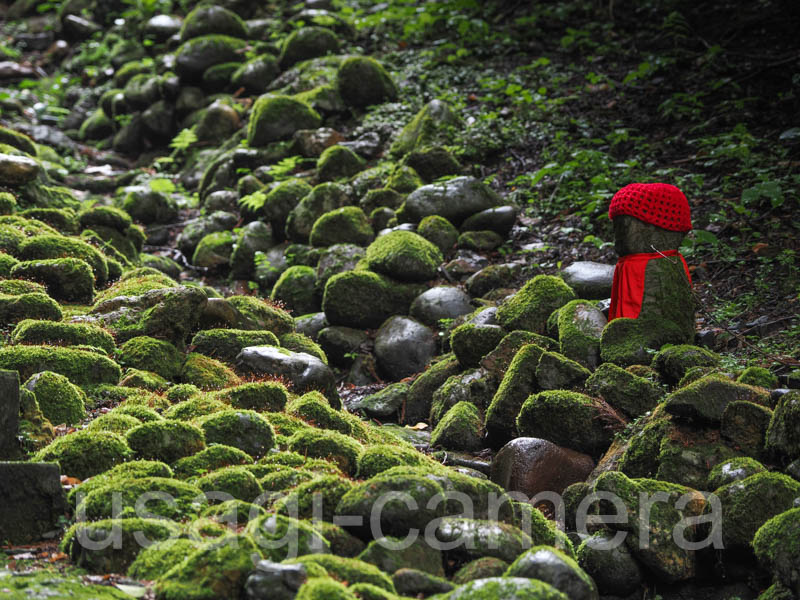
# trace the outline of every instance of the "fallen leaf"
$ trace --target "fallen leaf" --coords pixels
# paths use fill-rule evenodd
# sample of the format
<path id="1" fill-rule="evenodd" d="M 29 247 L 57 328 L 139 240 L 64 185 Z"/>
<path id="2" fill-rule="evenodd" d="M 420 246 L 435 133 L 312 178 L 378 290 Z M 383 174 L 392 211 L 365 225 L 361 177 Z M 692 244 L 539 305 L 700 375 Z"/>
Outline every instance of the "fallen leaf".
<path id="1" fill-rule="evenodd" d="M 67 554 L 62 552 L 58 552 L 50 555 L 49 561 L 51 562 L 55 562 L 63 560 L 67 560 L 69 558 Z"/>
<path id="2" fill-rule="evenodd" d="M 423 430 L 428 428 L 427 424 L 423 422 L 418 422 L 416 425 L 412 426 L 407 426 L 405 427 L 414 430 Z"/>

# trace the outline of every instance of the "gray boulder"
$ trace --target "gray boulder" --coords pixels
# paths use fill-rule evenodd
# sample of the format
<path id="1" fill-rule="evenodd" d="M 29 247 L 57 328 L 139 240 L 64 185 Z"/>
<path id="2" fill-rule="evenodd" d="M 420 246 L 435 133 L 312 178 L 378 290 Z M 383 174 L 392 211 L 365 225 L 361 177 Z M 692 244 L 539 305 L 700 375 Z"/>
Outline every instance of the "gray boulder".
<path id="1" fill-rule="evenodd" d="M 411 318 L 400 316 L 392 316 L 379 329 L 375 338 L 375 353 L 380 371 L 390 379 L 395 381 L 422 371 L 436 354 L 436 344 L 432 330 Z"/>
<path id="2" fill-rule="evenodd" d="M 429 289 L 418 296 L 412 303 L 410 310 L 410 315 L 424 324 L 434 326 L 442 319 L 454 319 L 462 315 L 471 313 L 473 309 L 470 303 L 470 296 L 459 288 L 446 286 L 440 286 Z"/>
<path id="3" fill-rule="evenodd" d="M 577 261 L 562 269 L 561 277 L 575 292 L 579 298 L 592 299 L 602 299 L 610 297 L 613 278 L 614 266 L 590 261 Z"/>
<path id="4" fill-rule="evenodd" d="M 338 399 L 335 376 L 329 367 L 317 358 L 309 354 L 292 352 L 285 349 L 269 346 L 251 346 L 243 349 L 236 358 L 237 368 L 244 373 L 261 374 L 283 377 L 295 391 L 300 392 L 310 389 L 318 390 L 324 394 L 330 399 Z"/>
<path id="5" fill-rule="evenodd" d="M 464 222 L 468 217 L 499 204 L 499 198 L 495 192 L 480 180 L 466 176 L 456 178 L 440 183 L 435 183 L 420 187 L 409 195 L 402 210 L 402 221 L 418 222 L 428 215 L 440 215 L 457 226 Z"/>

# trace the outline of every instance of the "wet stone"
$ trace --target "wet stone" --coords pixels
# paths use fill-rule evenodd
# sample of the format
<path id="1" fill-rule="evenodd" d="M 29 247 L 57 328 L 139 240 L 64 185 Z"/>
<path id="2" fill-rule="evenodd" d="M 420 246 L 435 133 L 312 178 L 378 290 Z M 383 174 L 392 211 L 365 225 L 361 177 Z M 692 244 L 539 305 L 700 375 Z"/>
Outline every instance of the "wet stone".
<path id="1" fill-rule="evenodd" d="M 602 299 L 610 297 L 613 278 L 614 266 L 590 261 L 579 261 L 573 263 L 562 270 L 561 275 L 564 280 L 575 292 L 577 297 L 587 299 Z"/>
<path id="2" fill-rule="evenodd" d="M 40 171 L 40 167 L 36 161 L 27 157 L 5 154 L 0 154 L 0 185 L 5 185 L 12 186 L 23 185 L 35 179 Z"/>
<path id="3" fill-rule="evenodd" d="M 52 532 L 55 536 L 58 529 L 57 520 L 67 512 L 66 500 L 60 481 L 60 471 L 58 465 L 50 463 L 28 463 L 0 462 L 0 506 L 4 507 L 0 513 L 0 539 L 15 544 L 21 544 L 37 541 Z"/>

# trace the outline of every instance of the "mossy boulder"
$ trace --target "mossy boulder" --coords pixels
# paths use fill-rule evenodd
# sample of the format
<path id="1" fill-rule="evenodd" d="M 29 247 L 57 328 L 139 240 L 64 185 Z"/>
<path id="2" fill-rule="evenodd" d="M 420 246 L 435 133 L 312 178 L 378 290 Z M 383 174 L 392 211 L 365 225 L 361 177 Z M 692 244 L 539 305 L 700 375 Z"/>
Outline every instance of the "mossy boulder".
<path id="1" fill-rule="evenodd" d="M 300 519 L 318 519 L 330 522 L 334 516 L 335 510 L 340 500 L 354 485 L 350 480 L 335 475 L 323 475 L 298 485 L 286 495 L 279 499 L 273 508 L 277 513 Z"/>
<path id="2" fill-rule="evenodd" d="M 602 398 L 615 409 L 620 410 L 630 417 L 635 418 L 642 415 L 656 406 L 663 394 L 661 387 L 648 379 L 633 374 L 612 363 L 606 363 L 599 366 L 585 382 L 586 388 L 589 393 Z"/>
<path id="3" fill-rule="evenodd" d="M 233 234 L 229 231 L 221 231 L 207 234 L 200 241 L 197 246 L 191 259 L 193 264 L 199 267 L 213 269 L 228 265 L 234 246 L 234 241 Z"/>
<path id="4" fill-rule="evenodd" d="M 432 396 L 448 379 L 461 371 L 461 367 L 454 355 L 450 354 L 443 357 L 424 372 L 415 380 L 409 389 L 403 409 L 405 414 L 402 422 L 413 425 L 429 417 L 432 403 Z"/>
<path id="5" fill-rule="evenodd" d="M 265 381 L 246 383 L 225 389 L 215 393 L 216 398 L 224 401 L 233 407 L 239 409 L 276 412 L 284 409 L 288 400 L 289 394 L 285 386 L 277 381 Z"/>
<path id="6" fill-rule="evenodd" d="M 429 502 L 436 497 L 443 497 L 444 489 L 440 483 L 427 476 L 425 469 L 405 467 L 396 467 L 387 470 L 359 484 L 342 497 L 336 510 L 337 515 L 361 516 L 363 520 L 361 525 L 355 525 L 350 529 L 358 536 L 366 539 L 374 534 L 370 526 L 374 505 L 380 501 L 382 509 L 379 513 L 380 532 L 384 535 L 405 537 L 412 528 L 423 530 L 433 520 L 444 516 L 445 502 Z"/>
<path id="7" fill-rule="evenodd" d="M 108 431 L 124 435 L 131 429 L 141 424 L 140 420 L 130 415 L 106 413 L 93 420 L 86 429 L 93 431 Z"/>
<path id="8" fill-rule="evenodd" d="M 212 34 L 223 34 L 239 38 L 246 39 L 248 34 L 247 27 L 243 20 L 235 13 L 223 7 L 214 5 L 202 5 L 195 8 L 186 15 L 180 31 L 180 40 L 185 41 L 200 36 Z"/>
<path id="9" fill-rule="evenodd" d="M 424 106 L 402 130 L 392 144 L 390 151 L 391 155 L 398 158 L 407 154 L 418 148 L 426 147 L 437 144 L 451 144 L 455 127 L 459 124 L 459 120 L 455 113 L 448 104 L 440 100 L 433 100 Z"/>
<path id="10" fill-rule="evenodd" d="M 328 542 L 310 523 L 278 514 L 267 514 L 249 522 L 246 527 L 245 531 L 255 542 L 259 547 L 264 558 L 276 562 L 295 557 L 318 554 L 327 554 L 329 550 Z M 291 538 L 292 543 L 286 543 Z"/>
<path id="11" fill-rule="evenodd" d="M 452 577 L 452 582 L 457 585 L 463 585 L 475 580 L 502 576 L 508 568 L 509 564 L 503 560 L 493 557 L 482 557 L 469 562 L 459 569 Z"/>
<path id="12" fill-rule="evenodd" d="M 767 369 L 759 366 L 751 366 L 744 369 L 739 375 L 736 380 L 737 382 L 755 386 L 764 387 L 768 389 L 772 389 L 777 387 L 779 382 L 777 377 Z"/>
<path id="13" fill-rule="evenodd" d="M 535 373 L 540 357 L 545 351 L 541 346 L 534 344 L 524 344 L 515 354 L 504 374 L 501 382 L 487 409 L 485 418 L 488 441 L 492 447 L 499 447 L 512 438 L 516 431 L 516 419 L 523 404 L 528 397 L 538 390 Z"/>
<path id="14" fill-rule="evenodd" d="M 11 333 L 10 341 L 14 344 L 26 344 L 75 345 L 82 345 L 100 348 L 111 353 L 115 347 L 114 339 L 106 330 L 95 325 L 80 323 L 67 323 L 42 320 L 29 319 L 19 322 Z"/>
<path id="15" fill-rule="evenodd" d="M 665 407 L 666 411 L 682 421 L 686 421 L 710 424 L 720 424 L 725 410 L 730 403 L 736 401 L 747 401 L 763 405 L 769 405 L 769 393 L 762 388 L 758 388 L 735 382 L 721 375 L 710 374 L 670 394 L 665 401 Z"/>
<path id="16" fill-rule="evenodd" d="M 295 131 L 303 129 L 315 129 L 321 125 L 321 119 L 320 114 L 303 102 L 288 96 L 266 94 L 258 98 L 253 106 L 247 133 L 247 140 L 250 147 L 264 146 L 270 143 L 291 137 Z"/>
<path id="17" fill-rule="evenodd" d="M 253 554 L 259 555 L 259 548 L 247 535 L 225 535 L 218 540 L 203 546 L 164 574 L 156 583 L 155 588 L 157 600 L 212 600 L 218 598 L 237 598 L 242 596 L 247 577 L 253 569 Z"/>
<path id="18" fill-rule="evenodd" d="M 367 447 L 358 457 L 358 466 L 356 474 L 357 479 L 368 479 L 395 466 L 423 466 L 427 461 L 425 456 L 417 451 L 396 445 L 382 444 L 375 444 Z"/>
<path id="19" fill-rule="evenodd" d="M 312 187 L 304 180 L 295 178 L 286 180 L 272 187 L 268 193 L 261 209 L 261 213 L 264 219 L 272 224 L 273 233 L 282 238 L 287 217 L 300 200 L 306 196 L 312 191 Z"/>
<path id="20" fill-rule="evenodd" d="M 123 197 L 121 206 L 134 220 L 145 225 L 154 224 L 164 224 L 173 222 L 177 216 L 177 206 L 175 201 L 170 195 L 142 186 L 131 190 Z"/>
<path id="21" fill-rule="evenodd" d="M 169 382 L 158 374 L 142 370 L 129 368 L 123 373 L 123 377 L 120 381 L 120 385 L 125 387 L 138 388 L 155 392 L 163 392 L 169 386 Z"/>
<path id="22" fill-rule="evenodd" d="M 450 450 L 475 451 L 483 447 L 483 421 L 477 407 L 470 402 L 462 401 L 449 409 L 436 426 L 431 435 L 431 446 L 438 446 Z"/>
<path id="23" fill-rule="evenodd" d="M 557 320 L 560 348 L 562 354 L 590 369 L 595 369 L 600 363 L 600 339 L 603 329 L 607 323 L 607 319 L 594 303 L 584 300 L 575 300 L 568 303 L 559 310 Z"/>
<path id="24" fill-rule="evenodd" d="M 556 548 L 545 546 L 535 546 L 516 559 L 504 574 L 509 577 L 524 577 L 545 582 L 567 595 L 570 599 L 579 600 L 597 600 L 599 596 L 596 584 L 593 580 L 579 565 L 572 557 L 568 556 Z"/>
<path id="25" fill-rule="evenodd" d="M 300 243 L 307 243 L 315 221 L 326 213 L 352 204 L 348 192 L 348 188 L 338 183 L 326 182 L 317 185 L 292 208 L 286 219 L 285 232 L 288 239 Z"/>
<path id="26" fill-rule="evenodd" d="M 188 354 L 182 368 L 180 377 L 183 382 L 193 384 L 202 389 L 207 390 L 219 389 L 240 383 L 240 379 L 231 369 L 221 362 L 196 352 Z"/>
<path id="27" fill-rule="evenodd" d="M 578 362 L 571 360 L 558 352 L 544 352 L 541 356 L 536 369 L 536 378 L 539 386 L 545 390 L 553 390 L 572 389 L 581 387 L 591 374 L 589 370 Z"/>
<path id="28" fill-rule="evenodd" d="M 33 375 L 24 383 L 24 387 L 35 394 L 37 403 L 45 418 L 55 425 L 63 424 L 70 425 L 77 425 L 86 415 L 86 395 L 80 388 L 72 384 L 65 376 L 49 371 L 43 371 Z"/>
<path id="29" fill-rule="evenodd" d="M 242 329 L 250 330 L 269 331 L 279 337 L 294 330 L 294 321 L 290 314 L 269 301 L 251 296 L 231 296 L 225 299 L 230 304 L 238 311 L 240 316 L 237 326 Z"/>
<path id="30" fill-rule="evenodd" d="M 366 260 L 370 269 L 374 271 L 401 281 L 417 282 L 430 280 L 436 277 L 437 269 L 443 260 L 442 255 L 438 248 L 421 236 L 413 232 L 397 230 L 381 236 L 372 243 L 367 249 Z"/>
<path id="31" fill-rule="evenodd" d="M 353 432 L 351 423 L 338 411 L 331 408 L 327 399 L 320 392 L 312 391 L 290 402 L 286 409 L 288 414 L 302 419 L 315 427 L 337 431 L 349 435 Z"/>
<path id="32" fill-rule="evenodd" d="M 175 462 L 174 469 L 176 477 L 186 479 L 194 477 L 199 477 L 207 473 L 230 466 L 248 465 L 253 463 L 253 458 L 248 454 L 237 448 L 216 443 L 212 443 L 207 447 L 190 456 L 186 456 Z"/>
<path id="33" fill-rule="evenodd" d="M 318 181 L 332 181 L 351 177 L 365 168 L 366 161 L 348 147 L 340 145 L 333 145 L 324 150 L 317 162 Z"/>
<path id="34" fill-rule="evenodd" d="M 389 75 L 380 63 L 369 57 L 355 56 L 348 58 L 342 62 L 338 69 L 336 81 L 337 88 L 343 100 L 350 106 L 362 108 L 389 100 L 394 100 L 397 96 L 397 91 L 394 83 Z"/>
<path id="35" fill-rule="evenodd" d="M 44 293 L 35 292 L 16 295 L 10 295 L 0 294 L 0 318 L 6 323 L 13 324 L 28 319 L 50 320 L 57 321 L 62 318 L 62 310 L 57 302 Z"/>
<path id="36" fill-rule="evenodd" d="M 45 234 L 31 237 L 19 245 L 18 254 L 19 259 L 28 261 L 69 257 L 82 260 L 89 264 L 94 275 L 96 285 L 99 287 L 104 285 L 108 278 L 108 266 L 105 258 L 99 250 L 80 239 L 59 235 L 49 235 Z"/>
<path id="37" fill-rule="evenodd" d="M 322 308 L 330 325 L 341 325 L 356 328 L 378 328 L 389 316 L 407 313 L 411 303 L 421 290 L 418 286 L 400 283 L 374 272 L 365 270 L 354 270 L 332 276 L 326 284 L 322 304 Z"/>
<path id="38" fill-rule="evenodd" d="M 503 522 L 462 517 L 446 517 L 440 521 L 435 534 L 437 539 L 448 547 L 444 560 L 467 561 L 483 557 L 494 557 L 511 563 L 534 543 L 549 543 L 541 540 L 541 536 L 553 541 L 554 535 L 547 525 L 542 526 L 538 518 L 532 530 L 532 536 L 516 526 Z M 548 522 L 542 516 L 541 521 Z M 460 544 L 455 542 L 461 540 Z"/>
<path id="39" fill-rule="evenodd" d="M 196 516 L 204 502 L 204 498 L 199 488 L 191 484 L 173 479 L 160 477 L 138 477 L 128 479 L 116 478 L 105 484 L 90 491 L 78 504 L 76 510 L 90 520 L 114 517 L 118 515 L 122 518 L 129 518 L 137 516 L 137 507 L 144 499 L 146 509 L 149 514 L 167 519 L 180 519 Z M 149 495 L 143 499 L 142 494 Z"/>
<path id="40" fill-rule="evenodd" d="M 601 474 L 594 484 L 594 491 L 615 494 L 625 505 L 627 514 L 624 523 L 612 524 L 612 530 L 630 532 L 625 539 L 626 546 L 634 555 L 653 575 L 665 582 L 675 582 L 689 580 L 696 575 L 696 553 L 684 544 L 678 544 L 672 533 L 677 528 L 687 541 L 695 541 L 696 532 L 682 526 L 687 518 L 700 516 L 705 506 L 705 500 L 702 494 L 683 486 L 650 479 L 630 479 L 619 472 L 611 471 Z M 663 500 L 654 504 L 641 502 L 641 494 L 651 495 L 662 492 Z M 677 500 L 683 496 L 688 500 L 680 510 Z M 650 539 L 648 544 L 639 543 L 639 539 Z M 642 512 L 649 508 L 648 519 Z"/>
<path id="41" fill-rule="evenodd" d="M 505 336 L 506 332 L 500 327 L 496 325 L 466 323 L 453 329 L 450 335 L 450 346 L 462 367 L 467 368 L 478 367 L 483 357 L 490 353 Z"/>
<path id="42" fill-rule="evenodd" d="M 262 416 L 254 411 L 230 409 L 213 413 L 199 420 L 199 425 L 203 429 L 207 444 L 216 443 L 231 446 L 239 449 L 254 457 L 261 457 L 273 447 L 275 440 L 275 434 L 269 422 Z"/>
<path id="43" fill-rule="evenodd" d="M 757 532 L 752 543 L 756 556 L 761 564 L 770 569 L 780 583 L 795 594 L 800 593 L 800 548 L 797 543 L 800 538 L 800 508 L 793 508 L 775 516 L 766 522 Z"/>
<path id="44" fill-rule="evenodd" d="M 21 379 L 26 379 L 35 373 L 42 371 L 51 371 L 63 375 L 76 385 L 108 383 L 115 384 L 119 382 L 121 375 L 121 368 L 110 359 L 98 353 L 80 349 L 51 346 L 18 345 L 0 348 L 0 368 L 18 371 Z"/>
<path id="45" fill-rule="evenodd" d="M 723 413 L 721 423 L 720 432 L 723 438 L 729 442 L 736 448 L 750 456 L 761 457 L 764 449 L 767 431 L 774 412 L 763 406 L 744 401 L 736 401 L 728 404 Z"/>
<path id="46" fill-rule="evenodd" d="M 121 365 L 153 372 L 169 380 L 175 380 L 180 374 L 183 362 L 183 355 L 169 342 L 146 336 L 139 336 L 130 339 L 119 348 L 119 361 Z"/>
<path id="47" fill-rule="evenodd" d="M 446 219 L 438 215 L 428 215 L 421 220 L 417 228 L 417 233 L 437 247 L 443 255 L 448 254 L 454 247 L 458 240 L 458 230 Z"/>
<path id="48" fill-rule="evenodd" d="M 135 579 L 153 581 L 162 576 L 176 565 L 180 563 L 199 548 L 200 544 L 197 540 L 185 538 L 156 541 L 147 547 L 141 550 L 127 570 L 127 575 Z"/>
<path id="49" fill-rule="evenodd" d="M 775 409 L 766 436 L 766 448 L 777 455 L 785 458 L 792 459 L 800 457 L 800 392 L 792 391 L 783 395 Z"/>
<path id="50" fill-rule="evenodd" d="M 264 345 L 279 346 L 278 338 L 272 332 L 265 330 L 213 329 L 199 331 L 192 339 L 191 345 L 197 353 L 229 363 L 233 363 L 236 357 L 243 348 L 251 346 L 260 346 Z"/>
<path id="51" fill-rule="evenodd" d="M 576 298 L 574 292 L 559 277 L 544 275 L 538 275 L 529 281 L 512 297 L 508 299 L 498 308 L 496 317 L 499 324 L 509 330 L 520 329 L 545 335 L 547 320 L 551 313 Z"/>
<path id="52" fill-rule="evenodd" d="M 300 332 L 283 334 L 279 340 L 282 348 L 298 353 L 302 352 L 308 354 L 317 358 L 326 365 L 328 364 L 328 359 L 326 354 L 319 344 L 318 344 L 308 336 Z"/>
<path id="53" fill-rule="evenodd" d="M 581 393 L 561 390 L 551 390 L 532 395 L 525 400 L 517 417 L 517 428 L 521 436 L 545 439 L 559 445 L 595 456 L 599 455 L 606 450 L 611 441 L 611 432 L 604 427 L 601 418 L 601 409 L 597 401 Z"/>
<path id="54" fill-rule="evenodd" d="M 246 42 L 235 37 L 219 34 L 210 34 L 192 38 L 182 44 L 177 48 L 175 66 L 177 74 L 186 81 L 200 81 L 203 74 L 208 68 L 218 64 L 233 62 L 242 62 L 244 56 L 242 52 L 246 46 Z"/>
<path id="55" fill-rule="evenodd" d="M 311 245 L 318 247 L 325 247 L 337 244 L 349 243 L 364 247 L 373 240 L 374 234 L 367 217 L 361 208 L 353 206 L 346 206 L 326 213 L 319 217 L 313 225 L 309 238 Z"/>
<path id="56" fill-rule="evenodd" d="M 611 362 L 624 368 L 633 365 L 645 365 L 651 362 L 653 352 L 660 349 L 667 344 L 683 344 L 687 342 L 687 332 L 671 320 L 649 319 L 642 316 L 636 319 L 624 318 L 613 319 L 602 331 L 600 352 L 602 362 Z"/>
<path id="57" fill-rule="evenodd" d="M 50 296 L 61 301 L 88 304 L 92 302 L 94 294 L 94 276 L 89 264 L 83 260 L 76 258 L 56 258 L 22 261 L 11 268 L 10 276 L 41 282 L 46 288 Z"/>
<path id="58" fill-rule="evenodd" d="M 706 349 L 687 344 L 680 344 L 667 347 L 661 350 L 653 357 L 652 366 L 662 377 L 667 383 L 676 383 L 682 379 L 688 369 L 695 367 L 718 367 L 720 360 L 719 355 Z"/>
<path id="59" fill-rule="evenodd" d="M 359 455 L 363 449 L 362 445 L 352 438 L 344 434 L 331 430 L 309 429 L 301 430 L 292 435 L 288 443 L 288 449 L 313 458 L 321 458 L 332 462 L 344 472 L 351 475 L 356 473 Z"/>
<path id="60" fill-rule="evenodd" d="M 251 502 L 257 499 L 262 493 L 262 488 L 255 476 L 244 466 L 227 466 L 204 475 L 194 482 L 202 490 L 211 501 L 229 500 L 229 497 L 247 502 Z"/>
<path id="61" fill-rule="evenodd" d="M 67 497 L 68 501 L 73 506 L 90 492 L 100 488 L 114 481 L 147 477 L 154 477 L 171 478 L 173 473 L 169 466 L 164 463 L 156 461 L 132 460 L 117 464 L 106 471 L 98 474 L 69 491 Z"/>
<path id="62" fill-rule="evenodd" d="M 176 538 L 179 534 L 179 527 L 175 524 L 159 519 L 128 518 L 130 519 L 106 519 L 94 522 L 80 522 L 73 525 L 66 533 L 60 547 L 62 551 L 69 555 L 74 564 L 92 573 L 124 573 L 135 559 L 141 548 L 139 541 L 143 537 L 151 542 Z M 119 542 L 115 544 L 107 543 L 114 534 L 119 535 Z"/>
<path id="63" fill-rule="evenodd" d="M 164 420 L 144 423 L 128 432 L 126 436 L 128 444 L 138 457 L 143 459 L 160 460 L 167 463 L 173 463 L 180 459 L 194 454 L 202 450 L 205 446 L 203 431 L 199 428 L 188 423 L 174 420 Z"/>
<path id="64" fill-rule="evenodd" d="M 108 432 L 92 432 L 83 430 L 68 434 L 58 438 L 33 456 L 32 460 L 36 462 L 54 462 L 59 464 L 62 475 L 67 475 L 82 480 L 106 471 L 112 467 L 132 457 L 132 452 L 124 438 L 116 434 Z"/>
<path id="65" fill-rule="evenodd" d="M 287 309 L 299 314 L 307 314 L 318 311 L 320 304 L 319 295 L 316 288 L 317 278 L 315 271 L 312 267 L 301 265 L 294 265 L 283 271 L 271 291 L 269 299 L 282 303 Z"/>
<path id="66" fill-rule="evenodd" d="M 758 473 L 765 472 L 766 468 L 756 460 L 749 457 L 737 457 L 727 460 L 721 461 L 712 468 L 708 475 L 707 484 L 704 489 L 715 490 L 736 481 L 740 481 Z"/>
<path id="67" fill-rule="evenodd" d="M 793 508 L 795 499 L 800 496 L 800 483 L 788 476 L 779 473 L 761 472 L 741 480 L 726 484 L 714 491 L 720 503 L 724 520 L 721 530 L 722 540 L 725 548 L 748 548 L 759 528 L 771 518 Z M 753 510 L 756 505 L 759 510 Z"/>
<path id="68" fill-rule="evenodd" d="M 287 69 L 297 63 L 328 54 L 335 54 L 339 48 L 339 39 L 333 31 L 324 27 L 306 26 L 292 32 L 283 43 L 279 60 L 283 69 Z"/>

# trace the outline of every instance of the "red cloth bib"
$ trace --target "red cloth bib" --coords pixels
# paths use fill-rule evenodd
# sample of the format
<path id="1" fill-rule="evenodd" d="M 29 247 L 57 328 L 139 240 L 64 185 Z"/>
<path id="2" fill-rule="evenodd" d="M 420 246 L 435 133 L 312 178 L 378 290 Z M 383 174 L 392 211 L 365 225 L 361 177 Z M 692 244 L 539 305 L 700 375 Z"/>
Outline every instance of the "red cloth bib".
<path id="1" fill-rule="evenodd" d="M 655 260 L 667 257 L 678 256 L 683 264 L 684 270 L 691 286 L 691 277 L 684 257 L 675 249 L 662 252 L 629 254 L 620 258 L 614 270 L 611 301 L 608 320 L 610 321 L 617 318 L 638 318 L 643 300 L 646 267 L 650 260 Z"/>

